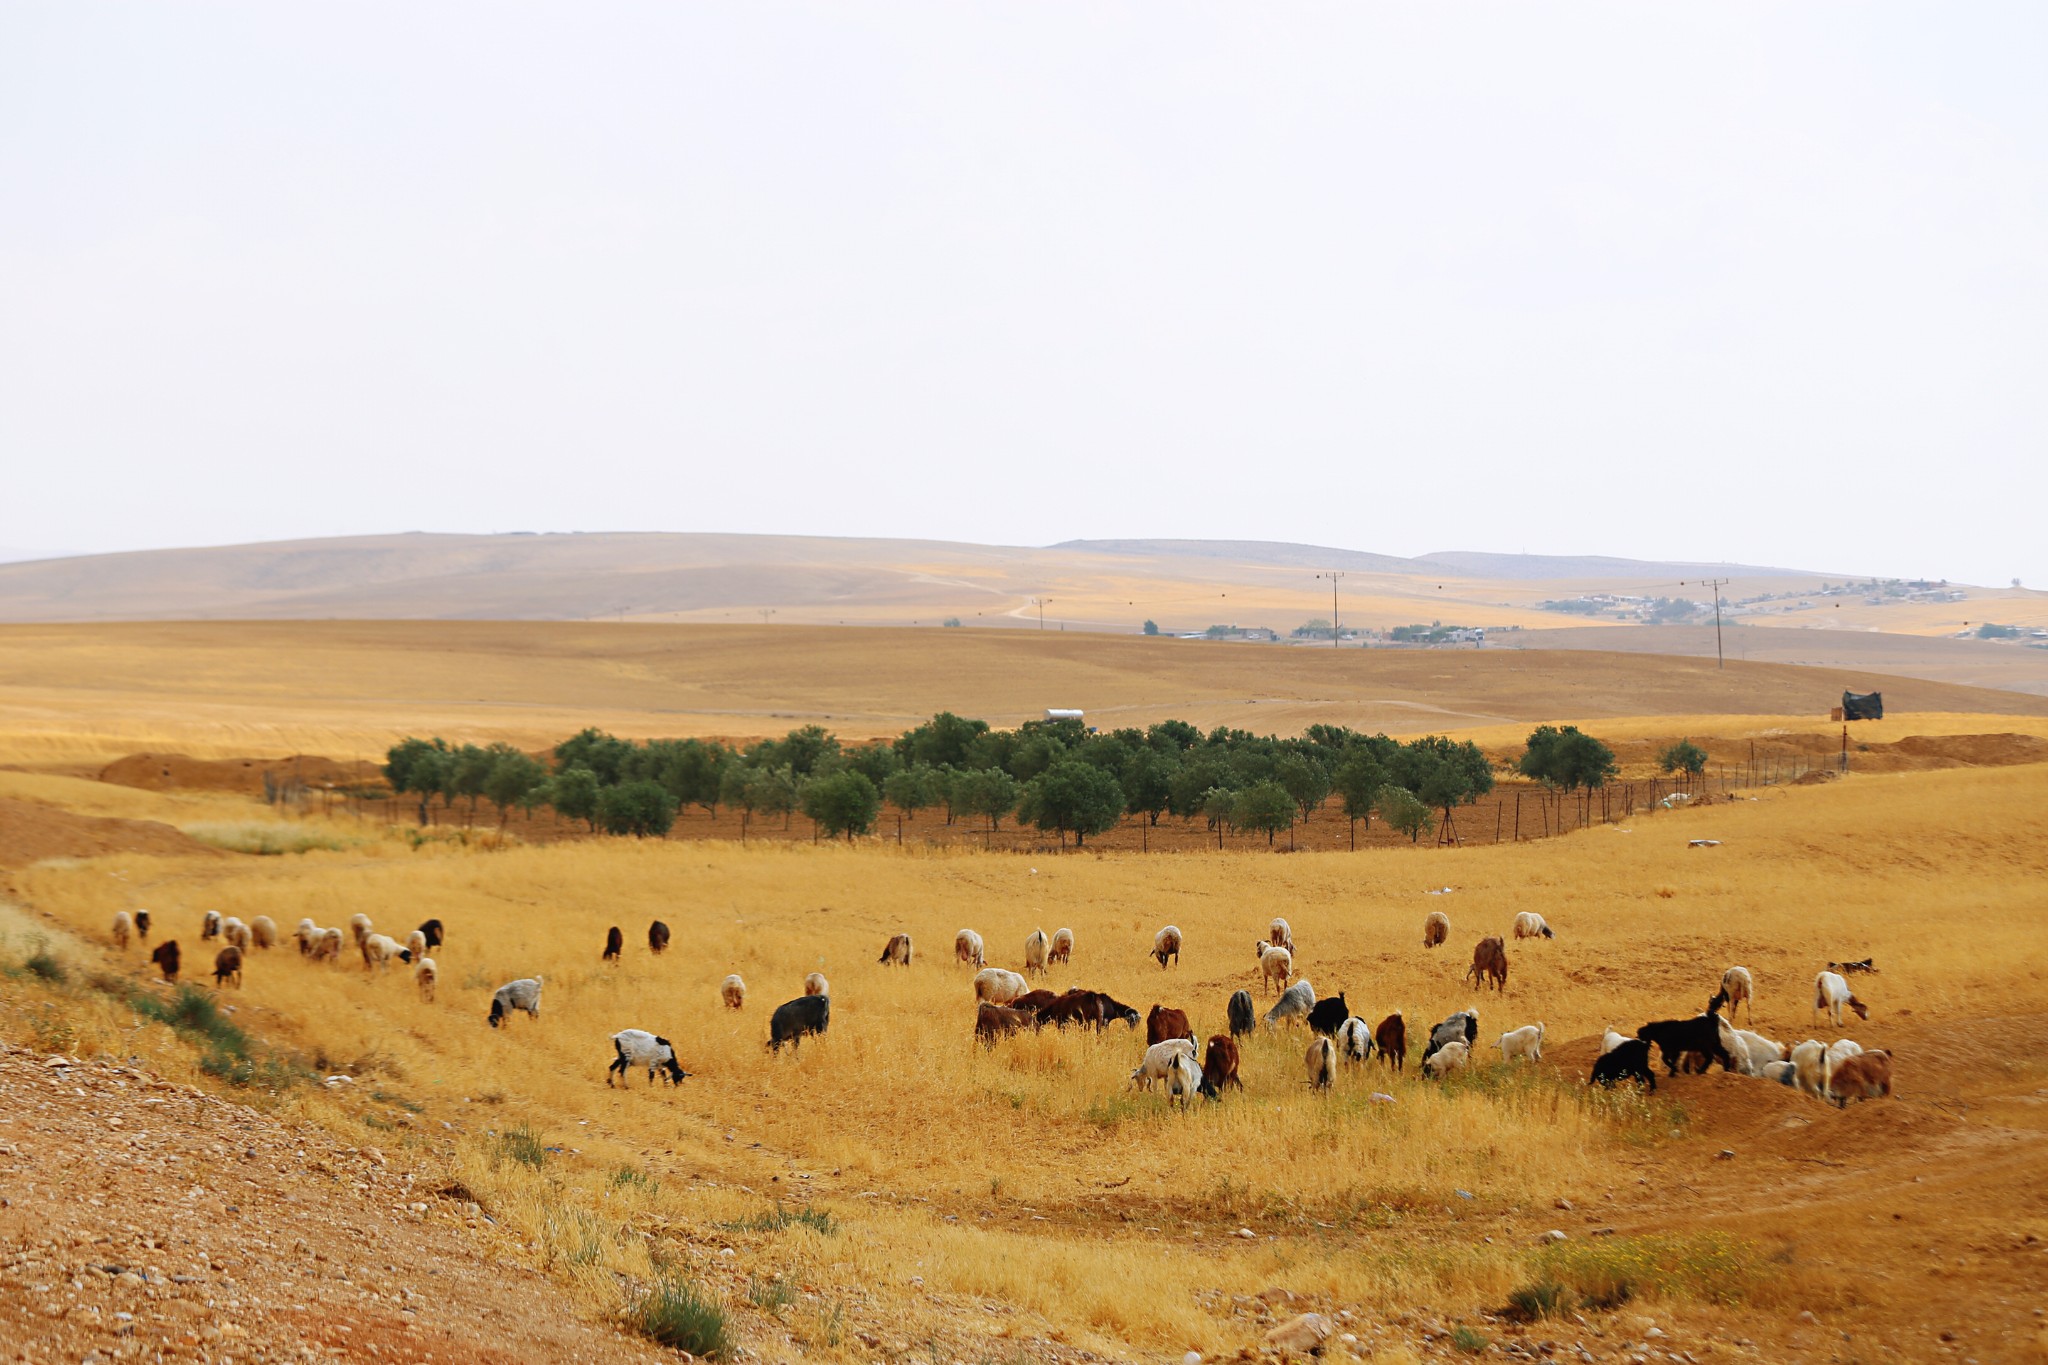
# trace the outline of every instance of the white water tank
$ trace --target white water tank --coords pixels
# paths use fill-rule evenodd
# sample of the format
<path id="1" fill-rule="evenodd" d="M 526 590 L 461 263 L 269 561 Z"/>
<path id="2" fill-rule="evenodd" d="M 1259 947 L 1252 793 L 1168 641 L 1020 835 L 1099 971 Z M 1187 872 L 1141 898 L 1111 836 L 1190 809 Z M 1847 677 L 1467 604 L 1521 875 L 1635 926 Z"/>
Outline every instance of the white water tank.
<path id="1" fill-rule="evenodd" d="M 1084 711 L 1079 709 L 1046 708 L 1043 719 L 1050 721 L 1070 720 L 1081 721 L 1084 717 Z"/>

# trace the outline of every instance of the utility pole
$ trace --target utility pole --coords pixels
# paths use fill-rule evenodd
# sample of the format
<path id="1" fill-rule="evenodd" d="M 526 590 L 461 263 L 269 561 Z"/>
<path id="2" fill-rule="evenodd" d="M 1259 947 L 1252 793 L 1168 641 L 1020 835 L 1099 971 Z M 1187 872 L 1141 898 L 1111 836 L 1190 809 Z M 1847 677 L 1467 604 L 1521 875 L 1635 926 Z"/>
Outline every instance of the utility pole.
<path id="1" fill-rule="evenodd" d="M 1030 602 L 1038 609 L 1038 622 L 1040 630 L 1044 630 L 1044 608 L 1050 599 L 1042 597 L 1031 597 Z"/>
<path id="2" fill-rule="evenodd" d="M 1332 627 L 1333 649 L 1339 646 L 1338 599 L 1338 581 L 1346 574 L 1341 571 L 1328 571 L 1317 574 L 1317 579 L 1330 579 L 1332 586 Z"/>
<path id="3" fill-rule="evenodd" d="M 1720 589 L 1731 581 L 1723 577 L 1699 581 L 1699 585 L 1710 587 L 1714 592 L 1715 619 L 1717 651 L 1717 668 L 1725 668 L 1725 660 L 1722 643 L 1721 604 Z M 1680 586 L 1686 586 L 1682 580 Z"/>

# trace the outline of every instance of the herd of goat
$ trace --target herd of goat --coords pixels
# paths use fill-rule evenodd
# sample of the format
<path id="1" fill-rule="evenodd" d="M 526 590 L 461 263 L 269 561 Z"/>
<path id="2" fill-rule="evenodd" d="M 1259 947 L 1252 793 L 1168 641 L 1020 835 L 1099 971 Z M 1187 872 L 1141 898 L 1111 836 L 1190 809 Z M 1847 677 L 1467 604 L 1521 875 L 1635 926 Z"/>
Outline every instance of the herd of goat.
<path id="1" fill-rule="evenodd" d="M 1251 991 L 1237 989 L 1224 1006 L 1228 1032 L 1210 1035 L 1201 1053 L 1187 1012 L 1155 1003 L 1145 1017 L 1146 1049 L 1130 1080 L 1140 1089 L 1162 1084 L 1168 1104 L 1220 1099 L 1226 1087 L 1242 1088 L 1240 1039 L 1260 1028 L 1301 1021 L 1312 1036 L 1304 1060 L 1308 1085 L 1327 1091 L 1342 1065 L 1362 1065 L 1376 1057 L 1396 1072 L 1404 1069 L 1409 1049 L 1405 1019 L 1398 1009 L 1373 1025 L 1352 1013 L 1343 993 L 1319 998 L 1307 978 L 1294 975 L 1295 943 L 1287 920 L 1275 917 L 1253 947 L 1259 980 L 1276 998 L 1261 1017 Z M 1731 966 L 1700 1015 L 1645 1023 L 1632 1037 L 1609 1028 L 1588 1082 L 1610 1086 L 1629 1079 L 1656 1090 L 1651 1048 L 1658 1048 L 1668 1075 L 1709 1070 L 1716 1061 L 1728 1072 L 1772 1080 L 1845 1107 L 1850 1100 L 1890 1096 L 1892 1055 L 1845 1039 L 1786 1044 L 1734 1026 L 1730 1016 L 1747 1004 L 1754 1023 L 1754 980 L 1746 966 Z M 1138 1010 L 1098 990 L 1033 988 L 1028 978 L 1071 963 L 1075 937 L 1069 928 L 1026 937 L 1022 973 L 988 965 L 982 935 L 963 927 L 955 936 L 955 961 L 974 968 L 975 1036 L 988 1048 L 1010 1034 L 1052 1026 L 1124 1024 L 1136 1031 Z M 445 940 L 442 922 L 429 918 L 401 943 L 376 931 L 367 915 L 355 914 L 344 932 L 302 919 L 292 936 L 307 959 L 338 961 L 345 943 L 352 941 L 367 971 L 387 970 L 393 961 L 410 965 L 422 1000 L 434 1000 L 438 972 L 431 955 Z M 240 986 L 247 953 L 279 945 L 277 926 L 267 915 L 244 921 L 208 910 L 202 919 L 201 941 L 221 940 L 213 965 L 216 987 Z M 615 1033 L 607 1085 L 639 1068 L 677 1084 L 688 1077 L 668 1039 L 635 1027 Z M 803 994 L 771 1012 L 769 1050 L 828 1031 L 831 987 L 821 972 L 806 977 Z M 1478 1045 L 1478 1012 L 1468 1007 L 1431 1027 L 1418 1063 L 1432 1079 L 1466 1067 Z M 1845 974 L 1876 972 L 1871 960 L 1830 964 L 1814 980 L 1813 1012 L 1841 1027 L 1845 1010 L 1867 1020 L 1869 1008 L 1851 991 Z M 544 979 L 538 975 L 508 982 L 494 990 L 486 1022 L 498 1029 L 517 1011 L 538 1020 Z M 1486 936 L 1476 945 L 1466 981 L 1505 992 L 1509 964 L 1503 936 Z M 1539 1021 L 1503 1032 L 1492 1044 L 1505 1060 L 1541 1061 L 1546 1026 Z M 152 922 L 147 910 L 115 914 L 112 937 L 124 949 L 133 935 L 146 945 Z M 1170 924 L 1156 933 L 1151 954 L 1162 969 L 1178 965 L 1185 935 Z M 891 935 L 878 961 L 885 966 L 911 967 L 914 947 L 908 932 Z M 167 982 L 178 979 L 181 949 L 173 939 L 157 946 L 151 958 Z M 1514 917 L 1515 939 L 1555 938 L 1543 916 L 1524 911 Z M 745 1008 L 746 982 L 735 972 L 719 983 L 720 1000 L 729 1010 Z M 1449 941 L 1449 917 L 1439 910 L 1424 919 L 1425 950 Z M 656 919 L 646 934 L 649 951 L 658 956 L 670 945 L 669 926 Z M 616 925 L 608 930 L 602 960 L 617 963 L 625 947 Z"/>

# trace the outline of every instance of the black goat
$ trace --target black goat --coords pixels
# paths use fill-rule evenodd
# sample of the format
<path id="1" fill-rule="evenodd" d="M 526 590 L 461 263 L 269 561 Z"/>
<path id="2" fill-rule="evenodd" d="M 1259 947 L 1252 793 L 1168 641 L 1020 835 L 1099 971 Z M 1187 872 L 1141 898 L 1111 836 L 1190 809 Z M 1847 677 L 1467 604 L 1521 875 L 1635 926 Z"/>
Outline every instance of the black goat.
<path id="1" fill-rule="evenodd" d="M 1719 1011 L 1729 1001 L 1725 991 L 1718 991 L 1707 1003 L 1707 1012 L 1690 1019 L 1653 1021 L 1638 1030 L 1637 1038 L 1660 1048 L 1669 1075 L 1677 1075 L 1680 1060 L 1686 1052 L 1697 1052 L 1708 1058 L 1710 1070 L 1712 1061 L 1718 1060 L 1725 1071 L 1733 1071 L 1731 1057 L 1721 1042 Z"/>
<path id="2" fill-rule="evenodd" d="M 1344 995 L 1341 991 L 1338 996 L 1319 999 L 1309 1011 L 1308 1022 L 1314 1035 L 1333 1036 L 1350 1016 Z"/>
<path id="3" fill-rule="evenodd" d="M 1251 994 L 1247 990 L 1239 989 L 1230 996 L 1227 1006 L 1227 1016 L 1230 1034 L 1234 1037 L 1251 1033 L 1256 1025 L 1256 1010 Z"/>
<path id="4" fill-rule="evenodd" d="M 1643 1082 L 1648 1092 L 1654 1093 L 1657 1085 L 1649 1061 L 1650 1041 L 1638 1038 L 1622 1042 L 1595 1062 L 1588 1084 L 1598 1083 L 1610 1087 L 1619 1081 L 1632 1078 Z"/>

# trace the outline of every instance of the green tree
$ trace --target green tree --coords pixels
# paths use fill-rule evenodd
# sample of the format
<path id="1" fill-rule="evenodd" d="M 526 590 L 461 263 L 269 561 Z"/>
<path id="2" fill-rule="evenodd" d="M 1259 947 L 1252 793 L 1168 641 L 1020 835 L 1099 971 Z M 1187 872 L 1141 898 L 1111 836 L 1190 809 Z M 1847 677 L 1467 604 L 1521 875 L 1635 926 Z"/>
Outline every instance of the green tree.
<path id="1" fill-rule="evenodd" d="M 1523 774 L 1553 787 L 1568 790 L 1582 788 L 1590 790 L 1610 782 L 1619 770 L 1613 751 L 1602 742 L 1572 726 L 1556 727 L 1544 724 L 1532 732 L 1517 767 Z"/>
<path id="2" fill-rule="evenodd" d="M 863 774 L 878 791 L 883 789 L 887 781 L 902 765 L 892 745 L 884 741 L 854 746 L 842 751 L 845 765 Z"/>
<path id="3" fill-rule="evenodd" d="M 1270 846 L 1279 830 L 1292 828 L 1296 814 L 1297 802 L 1286 787 L 1279 782 L 1268 780 L 1251 786 L 1238 793 L 1231 810 L 1230 823 L 1237 832 L 1266 832 Z"/>
<path id="4" fill-rule="evenodd" d="M 1018 809 L 1019 818 L 1040 828 L 1058 831 L 1063 843 L 1067 833 L 1074 833 L 1077 848 L 1083 844 L 1087 835 L 1103 833 L 1114 827 L 1124 809 L 1123 791 L 1114 777 L 1100 769 L 1072 758 L 1060 761 L 1026 785 Z"/>
<path id="5" fill-rule="evenodd" d="M 998 828 L 1001 820 L 1017 808 L 1022 792 L 1022 784 L 1000 768 L 962 770 L 954 774 L 952 780 L 952 794 L 955 807 L 963 814 L 971 816 L 978 815 L 988 818 L 991 831 Z"/>
<path id="6" fill-rule="evenodd" d="M 721 784 L 724 768 L 732 756 L 727 749 L 714 741 L 688 739 L 667 744 L 661 751 L 661 758 L 655 777 L 681 803 L 696 804 L 715 817 L 721 798 Z"/>
<path id="7" fill-rule="evenodd" d="M 888 800 L 914 819 L 917 812 L 940 804 L 944 797 L 940 773 L 928 765 L 918 763 L 901 767 L 889 774 L 882 788 Z"/>
<path id="8" fill-rule="evenodd" d="M 1391 766 L 1393 780 L 1427 805 L 1441 810 L 1444 823 L 1449 824 L 1453 806 L 1473 802 L 1493 789 L 1492 767 L 1480 749 L 1472 741 L 1456 742 L 1442 736 L 1426 736 L 1401 746 Z"/>
<path id="9" fill-rule="evenodd" d="M 1204 816 L 1206 827 L 1213 832 L 1219 831 L 1230 822 L 1237 802 L 1237 792 L 1225 787 L 1213 786 L 1203 792 L 1196 806 L 1196 812 Z"/>
<path id="10" fill-rule="evenodd" d="M 770 766 L 788 766 L 793 778 L 800 779 L 828 770 L 835 765 L 841 751 L 838 739 L 820 726 L 813 724 L 791 731 L 778 743 Z"/>
<path id="11" fill-rule="evenodd" d="M 546 769 L 539 762 L 509 746 L 493 745 L 492 750 L 495 757 L 483 785 L 484 794 L 499 810 L 500 830 L 504 830 L 512 805 L 526 805 L 530 811 L 529 796 L 547 780 Z"/>
<path id="12" fill-rule="evenodd" d="M 962 765 L 967 759 L 969 745 L 990 729 L 986 722 L 962 718 L 950 712 L 939 712 L 929 721 L 901 735 L 893 745 L 905 763 L 922 763 L 935 768 Z"/>
<path id="13" fill-rule="evenodd" d="M 755 812 L 772 816 L 782 815 L 787 829 L 791 816 L 798 807 L 799 784 L 791 767 L 784 765 L 776 767 L 758 767 L 750 769 L 746 780 L 748 797 Z"/>
<path id="14" fill-rule="evenodd" d="M 383 773 L 395 794 L 417 794 L 419 823 L 423 826 L 430 822 L 428 797 L 440 790 L 448 752 L 446 743 L 438 737 L 431 741 L 409 737 L 388 750 Z"/>
<path id="15" fill-rule="evenodd" d="M 1413 793 L 1402 787 L 1389 784 L 1381 788 L 1376 801 L 1376 807 L 1384 822 L 1391 828 L 1408 834 L 1414 843 L 1422 833 L 1433 831 L 1435 823 L 1429 807 Z"/>
<path id="16" fill-rule="evenodd" d="M 676 799 L 658 783 L 645 779 L 637 779 L 599 790 L 597 801 L 597 822 L 606 832 L 616 835 L 632 835 L 637 838 L 665 836 L 671 828 L 677 804 Z"/>
<path id="17" fill-rule="evenodd" d="M 585 767 L 571 767 L 557 773 L 551 781 L 549 799 L 555 810 L 565 817 L 584 820 L 594 833 L 597 827 L 598 799 L 602 787 L 595 772 Z"/>
<path id="18" fill-rule="evenodd" d="M 472 744 L 465 744 L 451 751 L 449 759 L 449 792 L 468 801 L 468 823 L 473 825 L 479 800 L 484 794 L 486 784 L 498 758 L 497 754 Z"/>
<path id="19" fill-rule="evenodd" d="M 1156 636 L 1160 634 L 1160 630 L 1156 622 L 1148 618 L 1143 624 L 1142 633 L 1147 636 Z"/>
<path id="20" fill-rule="evenodd" d="M 850 841 L 855 834 L 866 834 L 872 831 L 881 806 L 881 798 L 873 782 L 861 771 L 850 767 L 812 779 L 803 787 L 802 810 L 829 837 L 845 837 Z"/>
<path id="21" fill-rule="evenodd" d="M 592 727 L 557 745 L 555 751 L 555 769 L 558 774 L 576 766 L 589 769 L 603 786 L 615 785 L 627 776 L 626 769 L 635 756 L 636 746 L 630 741 L 619 739 Z"/>
<path id="22" fill-rule="evenodd" d="M 1347 818 L 1354 823 L 1363 817 L 1370 826 L 1370 818 L 1376 798 L 1389 779 L 1386 767 L 1372 747 L 1360 742 L 1346 750 L 1333 775 L 1333 786 L 1340 796 Z"/>
<path id="23" fill-rule="evenodd" d="M 1683 773 L 1689 784 L 1699 778 L 1707 766 L 1708 756 L 1705 750 L 1688 739 L 1683 739 L 1661 752 L 1658 759 L 1661 770 L 1668 774 Z"/>
<path id="24" fill-rule="evenodd" d="M 1301 821 L 1306 822 L 1328 797 L 1332 789 L 1332 777 L 1321 762 L 1298 754 L 1290 754 L 1280 759 L 1274 766 L 1273 780 L 1284 789 L 1299 810 Z"/>
<path id="25" fill-rule="evenodd" d="M 1161 751 L 1148 746 L 1132 750 L 1124 762 L 1120 776 L 1128 810 L 1148 816 L 1149 823 L 1156 826 L 1160 814 L 1169 808 L 1171 801 L 1171 782 L 1181 766 L 1177 750 Z"/>

